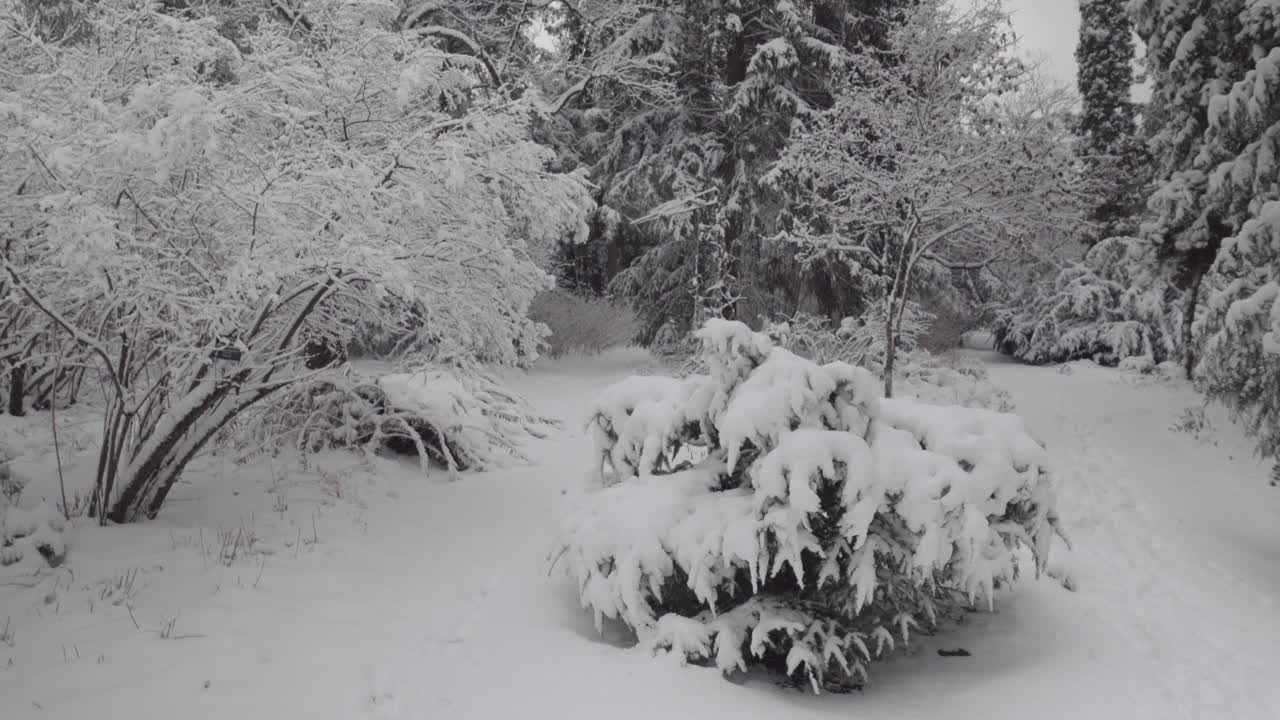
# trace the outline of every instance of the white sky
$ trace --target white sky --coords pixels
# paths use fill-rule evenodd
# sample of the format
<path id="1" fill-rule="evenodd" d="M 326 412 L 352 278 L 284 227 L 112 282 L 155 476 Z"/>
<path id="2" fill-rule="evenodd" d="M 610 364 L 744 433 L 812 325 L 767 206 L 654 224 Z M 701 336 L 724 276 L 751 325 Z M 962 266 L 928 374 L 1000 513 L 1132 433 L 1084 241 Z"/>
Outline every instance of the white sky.
<path id="1" fill-rule="evenodd" d="M 1078 5 L 1079 0 L 1003 0 L 1004 7 L 1009 11 L 1022 56 L 1042 63 L 1045 73 L 1058 82 L 1074 89 L 1076 80 L 1076 65 L 1074 54 L 1080 23 Z M 953 0 L 954 6 L 963 10 L 976 4 L 981 0 Z"/>
<path id="2" fill-rule="evenodd" d="M 1023 53 L 1033 59 L 1043 60 L 1047 74 L 1062 83 L 1074 88 L 1076 69 L 1074 54 L 1077 41 L 1079 26 L 1078 0 L 1005 0 Z"/>
<path id="3" fill-rule="evenodd" d="M 1080 24 L 1078 0 L 1004 0 L 1005 7 L 1009 10 L 1021 53 L 1030 59 L 1042 62 L 1045 73 L 1050 77 L 1074 90 L 1076 85 L 1076 63 L 1074 55 Z M 1149 99 L 1149 86 L 1142 85 L 1134 87 L 1133 96 L 1135 100 L 1142 101 Z M 975 0 L 957 0 L 957 4 L 962 6 Z M 1135 37 L 1135 45 L 1140 47 L 1140 41 Z"/>

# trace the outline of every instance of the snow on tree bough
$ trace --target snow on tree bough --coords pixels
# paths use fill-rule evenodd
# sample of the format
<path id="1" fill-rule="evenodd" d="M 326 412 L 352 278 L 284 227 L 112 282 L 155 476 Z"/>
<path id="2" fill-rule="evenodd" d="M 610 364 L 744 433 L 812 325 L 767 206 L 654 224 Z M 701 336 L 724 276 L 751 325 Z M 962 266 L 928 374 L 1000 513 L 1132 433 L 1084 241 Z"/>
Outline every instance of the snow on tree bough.
<path id="1" fill-rule="evenodd" d="M 821 366 L 773 345 L 767 336 L 736 322 L 712 320 L 698 333 L 709 373 L 684 379 L 629 378 L 603 391 L 593 422 L 598 483 L 571 502 L 563 524 L 561 560 L 598 625 L 607 618 L 623 621 L 649 645 L 730 672 L 758 664 L 776 669 L 816 690 L 861 686 L 871 661 L 907 639 L 911 628 L 938 623 L 977 604 L 991 607 L 997 588 L 1017 578 L 1024 551 L 1030 554 L 1037 574 L 1044 566 L 1057 522 L 1054 506 L 1055 475 L 1045 450 L 1017 415 L 882 397 L 874 374 L 838 361 Z"/>

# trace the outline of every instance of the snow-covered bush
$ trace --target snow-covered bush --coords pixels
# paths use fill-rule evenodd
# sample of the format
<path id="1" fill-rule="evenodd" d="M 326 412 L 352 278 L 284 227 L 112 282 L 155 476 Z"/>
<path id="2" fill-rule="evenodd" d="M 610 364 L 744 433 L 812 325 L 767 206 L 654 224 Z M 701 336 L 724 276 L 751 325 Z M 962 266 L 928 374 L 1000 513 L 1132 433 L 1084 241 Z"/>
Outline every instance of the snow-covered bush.
<path id="1" fill-rule="evenodd" d="M 22 492 L 23 484 L 19 478 L 14 475 L 11 465 L 13 459 L 12 454 L 4 444 L 0 443 L 0 510 L 13 503 Z"/>
<path id="2" fill-rule="evenodd" d="M 1063 268 L 1048 287 L 1035 286 L 998 316 L 993 328 L 998 351 L 1035 364 L 1059 363 L 1077 359 L 1093 359 L 1112 366 L 1130 357 L 1145 357 L 1155 364 L 1178 355 L 1180 313 L 1177 304 L 1166 301 L 1164 286 L 1148 274 L 1150 245 L 1133 238 L 1110 238 L 1095 244 L 1082 261 Z"/>
<path id="3" fill-rule="evenodd" d="M 564 522 L 561 558 L 598 624 L 611 617 L 631 626 L 645 643 L 730 672 L 763 664 L 817 688 L 841 689 L 864 683 L 869 662 L 908 638 L 910 630 L 994 600 L 995 589 L 1019 576 L 1021 553 L 1027 549 L 1040 571 L 1057 521 L 1053 506 L 1054 479 L 1044 449 L 1018 417 L 993 411 L 929 405 L 913 399 L 884 399 L 874 374 L 840 361 L 819 365 L 774 344 L 769 337 L 735 321 L 711 320 L 697 333 L 708 372 L 686 378 L 632 377 L 602 392 L 592 418 L 598 481 L 571 504 Z"/>
<path id="4" fill-rule="evenodd" d="M 429 462 L 440 463 L 453 475 L 460 471 L 489 469 L 510 463 L 528 461 L 521 448 L 527 439 L 545 437 L 559 422 L 536 414 L 524 399 L 506 389 L 499 380 L 478 367 L 429 364 L 383 374 L 368 374 L 349 368 L 294 387 L 280 401 L 265 408 L 264 418 L 248 424 L 250 437 L 240 439 L 244 445 L 261 446 L 265 437 L 257 429 L 267 427 L 265 449 L 296 448 L 304 454 L 332 448 L 375 450 L 383 447 L 398 453 L 417 456 L 426 470 Z"/>
<path id="5" fill-rule="evenodd" d="M 79 4 L 87 39 L 41 40 L 40 20 L 13 0 L 0 0 L 0 128 L 0 183 L 8 194 L 0 209 L 0 263 L 5 297 L 16 297 L 45 330 L 79 349 L 62 367 L 84 366 L 106 402 L 92 514 L 118 523 L 156 515 L 187 464 L 245 412 L 314 377 L 307 347 L 345 348 L 371 338 L 395 337 L 397 350 L 522 365 L 533 360 L 546 328 L 527 317 L 529 302 L 553 281 L 538 265 L 539 248 L 584 235 L 592 202 L 582 174 L 553 171 L 554 152 L 532 140 L 534 118 L 546 109 L 535 90 L 508 91 L 462 29 L 405 27 L 391 5 L 320 0 L 306 3 L 307 18 L 280 19 L 290 4 L 273 3 L 232 42 L 206 3 L 171 13 L 173 3 L 108 0 Z"/>

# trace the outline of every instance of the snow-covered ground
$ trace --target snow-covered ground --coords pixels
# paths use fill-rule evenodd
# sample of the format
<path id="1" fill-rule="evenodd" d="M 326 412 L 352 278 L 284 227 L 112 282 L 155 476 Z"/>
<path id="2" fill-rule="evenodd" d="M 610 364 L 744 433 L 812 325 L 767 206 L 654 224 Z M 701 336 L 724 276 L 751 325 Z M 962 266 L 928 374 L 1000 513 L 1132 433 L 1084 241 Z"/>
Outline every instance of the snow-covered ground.
<path id="1" fill-rule="evenodd" d="M 573 719 L 841 717 L 904 720 L 916 718 L 1267 719 L 1280 718 L 1280 684 L 1273 679 L 1280 653 L 1280 497 L 1237 429 L 1210 411 L 1217 428 L 1202 440 L 1169 428 L 1196 395 L 1182 384 L 1075 363 L 1070 373 L 1013 364 L 988 355 L 993 382 L 1004 387 L 1065 470 L 1062 509 L 1076 549 L 1063 559 L 1078 590 L 1070 593 L 1048 578 L 1022 581 L 995 608 L 945 636 L 914 638 L 909 652 L 872 668 L 872 685 L 861 694 L 810 696 L 778 688 L 762 678 L 730 684 L 712 670 L 688 667 L 632 649 L 615 629 L 600 637 L 566 579 L 548 573 L 563 494 L 583 480 L 590 457 L 583 422 L 595 391 L 651 361 L 641 353 L 627 352 L 550 364 L 514 381 L 539 410 L 565 419 L 565 432 L 530 448 L 536 464 L 449 481 L 444 472 L 424 479 L 413 462 L 326 456 L 304 472 L 282 460 L 240 467 L 213 457 L 155 523 L 107 529 L 77 527 L 66 566 L 36 579 L 15 568 L 0 571 L 0 719 L 23 718 L 403 718 L 485 720 L 520 717 Z M 14 465 L 20 472 L 47 466 L 47 457 L 26 456 Z M 943 658 L 936 649 L 964 647 L 972 656 Z"/>

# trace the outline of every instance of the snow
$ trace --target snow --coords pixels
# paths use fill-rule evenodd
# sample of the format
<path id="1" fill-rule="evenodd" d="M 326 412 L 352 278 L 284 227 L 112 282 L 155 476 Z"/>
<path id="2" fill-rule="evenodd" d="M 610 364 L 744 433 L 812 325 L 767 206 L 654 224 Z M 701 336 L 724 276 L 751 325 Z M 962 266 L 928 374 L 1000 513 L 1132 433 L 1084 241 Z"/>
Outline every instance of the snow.
<path id="1" fill-rule="evenodd" d="M 284 459 L 243 467 L 217 456 L 202 462 L 157 521 L 116 528 L 73 525 L 66 565 L 33 579 L 28 568 L 0 568 L 0 718 L 15 718 L 379 718 L 483 720 L 510 717 L 635 720 L 659 717 L 911 720 L 944 717 L 1178 720 L 1182 718 L 1273 719 L 1280 700 L 1273 667 L 1280 656 L 1280 501 L 1238 430 L 1210 410 L 1218 432 L 1203 441 L 1168 429 L 1173 418 L 1199 397 L 1180 381 L 1074 363 L 1069 374 L 987 358 L 992 380 L 1010 391 L 1020 414 L 1064 473 L 1058 503 L 1074 549 L 1053 551 L 1078 590 L 1068 593 L 1050 578 L 1025 579 L 952 633 L 930 637 L 913 633 L 905 651 L 877 665 L 864 693 L 814 696 L 781 689 L 758 675 L 730 684 L 713 668 L 691 667 L 636 647 L 608 621 L 599 634 L 590 615 L 578 609 L 577 589 L 548 570 L 566 494 L 590 483 L 591 437 L 585 426 L 599 392 L 650 360 L 630 351 L 545 365 L 513 381 L 539 411 L 565 419 L 564 432 L 528 447 L 534 465 L 463 476 L 459 483 L 422 475 L 413 462 L 325 455 L 303 472 Z M 17 469 L 47 490 L 52 460 L 38 451 L 39 428 L 3 426 Z M 699 628 L 669 626 L 663 634 L 686 647 L 707 641 Z M 719 633 L 752 623 L 726 613 Z M 934 651 L 961 647 L 972 656 L 941 658 Z"/>
<path id="2" fill-rule="evenodd" d="M 744 443 L 751 442 L 758 447 L 773 447 L 784 434 L 798 427 L 822 427 L 821 414 L 827 400 L 836 390 L 836 380 L 824 368 L 802 360 L 784 348 L 774 348 L 764 362 L 732 393 L 724 412 L 715 422 L 724 447 L 728 449 L 727 465 L 731 471 L 736 468 L 740 451 Z"/>

